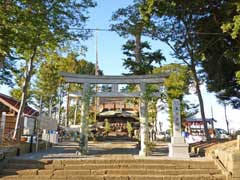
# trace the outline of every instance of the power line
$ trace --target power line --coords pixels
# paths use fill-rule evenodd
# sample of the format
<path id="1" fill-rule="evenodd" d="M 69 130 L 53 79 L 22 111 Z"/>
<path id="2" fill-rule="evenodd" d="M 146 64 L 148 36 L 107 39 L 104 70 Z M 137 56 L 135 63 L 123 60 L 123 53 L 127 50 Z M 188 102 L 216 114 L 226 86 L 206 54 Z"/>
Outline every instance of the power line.
<path id="1" fill-rule="evenodd" d="M 74 28 L 69 28 L 72 29 L 86 31 L 98 31 L 113 32 L 117 32 L 117 31 L 112 29 L 108 29 L 102 28 L 103 29 L 89 28 L 76 28 L 72 27 Z M 193 34 L 204 35 L 229 35 L 225 33 L 220 33 L 208 32 L 189 32 L 189 34 Z"/>
<path id="2" fill-rule="evenodd" d="M 94 28 L 80 28 L 72 27 L 69 29 L 73 29 L 87 31 L 103 31 L 112 32 L 116 32 L 114 30 L 110 29 L 100 28 L 102 29 Z"/>
<path id="3" fill-rule="evenodd" d="M 110 32 L 117 32 L 116 30 L 104 28 L 86 28 L 70 27 L 69 30 L 73 30 L 86 31 L 95 31 Z M 226 33 L 222 33 L 206 32 L 189 32 L 189 34 L 204 35 L 220 35 L 225 36 L 230 35 Z M 0 24 L 0 27 L 4 27 L 5 26 L 1 26 Z"/>

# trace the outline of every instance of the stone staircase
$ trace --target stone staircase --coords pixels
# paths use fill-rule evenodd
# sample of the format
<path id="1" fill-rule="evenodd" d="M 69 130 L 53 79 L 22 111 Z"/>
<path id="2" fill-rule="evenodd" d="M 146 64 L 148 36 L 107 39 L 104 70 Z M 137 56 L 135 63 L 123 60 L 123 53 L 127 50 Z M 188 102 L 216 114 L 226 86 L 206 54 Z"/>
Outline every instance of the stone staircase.
<path id="1" fill-rule="evenodd" d="M 33 180 L 37 179 L 42 180 L 226 180 L 225 176 L 221 174 L 221 172 L 215 165 L 213 161 L 207 160 L 185 160 L 151 159 L 142 159 L 126 158 L 128 159 L 120 158 L 121 159 L 107 158 L 103 159 L 99 158 L 88 158 L 84 159 L 75 159 L 53 160 L 43 160 L 39 161 L 31 160 L 23 160 L 13 159 L 9 160 L 7 165 L 4 169 L 0 170 L 0 179 L 16 180 L 14 179 L 23 180 Z"/>

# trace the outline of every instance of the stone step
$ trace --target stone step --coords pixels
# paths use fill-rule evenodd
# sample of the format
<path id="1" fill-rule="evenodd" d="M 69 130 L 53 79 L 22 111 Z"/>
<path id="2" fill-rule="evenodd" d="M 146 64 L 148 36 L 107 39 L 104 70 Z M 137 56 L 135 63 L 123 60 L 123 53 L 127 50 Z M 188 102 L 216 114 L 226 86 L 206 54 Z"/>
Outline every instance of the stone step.
<path id="1" fill-rule="evenodd" d="M 216 169 L 218 168 L 214 165 L 210 164 L 203 164 L 205 165 L 199 164 L 182 164 L 178 165 L 174 164 L 132 164 L 122 163 L 120 164 L 76 164 L 72 165 L 68 164 L 63 166 L 59 166 L 49 165 L 45 166 L 46 169 L 53 169 L 56 167 L 62 167 L 62 169 L 67 170 L 94 169 L 122 169 L 126 168 L 147 169 Z"/>
<path id="2" fill-rule="evenodd" d="M 1 176 L 2 175 L 52 175 L 59 176 L 74 175 L 78 176 L 85 175 L 103 175 L 107 174 L 128 175 L 159 175 L 168 175 L 189 174 L 220 174 L 221 172 L 220 170 L 216 169 L 142 169 L 138 169 L 128 168 L 126 169 L 104 169 L 92 170 L 88 169 L 82 170 L 48 170 L 28 169 L 19 170 L 17 169 L 4 169 L 0 171 Z"/>
<path id="3" fill-rule="evenodd" d="M 0 177 L 3 180 L 225 180 L 226 178 L 222 175 L 146 175 L 103 175 L 105 176 L 99 175 L 87 175 L 79 177 L 73 176 L 59 176 L 61 177 L 53 176 L 28 176 L 25 175 L 21 176 L 8 176 Z"/>
<path id="4" fill-rule="evenodd" d="M 21 163 L 8 163 L 6 167 L 9 169 L 29 169 L 27 168 L 32 169 L 32 168 L 37 169 L 41 169 L 45 168 L 45 166 L 46 164 L 35 163 L 31 164 L 29 163 L 25 164 Z"/>
<path id="5" fill-rule="evenodd" d="M 199 168 L 204 169 L 217 168 L 214 164 L 210 163 L 208 164 L 196 163 L 192 164 L 192 163 L 189 164 L 184 162 L 180 164 L 174 164 L 168 163 L 162 164 L 136 163 L 137 164 L 132 163 L 128 163 L 108 164 L 97 164 L 99 163 L 93 164 L 56 164 L 58 163 L 52 164 L 28 164 L 12 163 L 8 163 L 7 167 L 5 168 L 10 169 L 46 169 L 50 170 L 59 169 L 64 169 L 68 170 L 68 169 L 72 170 L 83 169 L 108 169 L 113 168 L 111 169 L 122 168 L 142 168 L 161 169 L 170 169 L 168 168 L 175 169 L 179 168 L 182 169 L 195 169 Z"/>
<path id="6" fill-rule="evenodd" d="M 17 169 L 4 169 L 0 171 L 0 174 L 3 175 L 48 175 L 63 176 L 72 175 L 76 176 L 87 175 L 103 175 L 107 174 L 120 175 L 149 175 L 168 175 L 189 174 L 220 174 L 221 172 L 220 170 L 216 169 L 150 169 L 152 168 L 146 169 L 140 169 L 142 168 L 135 169 L 131 168 L 123 169 L 119 168 L 121 169 L 107 169 L 89 170 L 91 169 L 79 170 L 48 170 L 28 169 L 19 170 Z"/>
<path id="7" fill-rule="evenodd" d="M 203 174 L 212 174 L 210 175 L 217 174 L 221 174 L 221 171 L 217 169 L 185 169 L 161 170 L 141 169 L 105 169 L 103 170 L 67 170 L 69 171 L 63 170 L 57 170 L 53 172 L 54 176 L 68 176 L 72 175 L 72 176 L 91 175 L 116 175 L 177 175 L 182 174 L 180 175 Z"/>
<path id="8" fill-rule="evenodd" d="M 110 159 L 99 159 L 95 160 L 93 159 L 89 160 L 91 159 L 84 160 L 86 159 L 82 159 L 78 160 L 55 160 L 51 163 L 54 164 L 65 164 L 63 165 L 72 164 L 70 165 L 77 164 L 118 164 L 122 163 L 131 164 L 178 164 L 176 165 L 183 164 L 196 164 L 196 163 L 200 165 L 214 165 L 214 163 L 213 161 L 205 160 L 195 161 L 197 160 L 169 160 L 149 159 L 128 159 L 124 160 L 116 159 L 118 160 Z"/>
<path id="9" fill-rule="evenodd" d="M 11 158 L 13 159 L 8 159 L 8 163 L 13 163 L 28 164 L 40 164 L 38 165 L 46 164 L 50 164 L 54 161 L 52 160 L 44 160 L 46 159 L 40 160 L 36 160 L 22 159 L 17 159 Z"/>
<path id="10" fill-rule="evenodd" d="M 179 180 L 195 180 L 199 179 L 206 180 L 225 180 L 225 177 L 221 173 L 221 172 L 215 165 L 213 161 L 207 160 L 183 160 L 149 159 L 94 159 L 54 160 L 44 160 L 40 161 L 30 160 L 10 159 L 7 168 L 0 170 L 0 179 L 23 180 L 32 180 L 36 179 L 47 180 L 78 180 L 82 179 L 89 180 L 153 180 L 157 179 L 164 180 L 174 179 Z"/>

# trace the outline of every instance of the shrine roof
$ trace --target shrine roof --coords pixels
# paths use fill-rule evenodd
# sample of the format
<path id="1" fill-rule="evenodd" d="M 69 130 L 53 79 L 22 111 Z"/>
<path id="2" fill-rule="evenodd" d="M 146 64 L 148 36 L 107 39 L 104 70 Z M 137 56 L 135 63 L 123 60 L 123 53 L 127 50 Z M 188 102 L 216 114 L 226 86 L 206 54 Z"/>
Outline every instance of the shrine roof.
<path id="1" fill-rule="evenodd" d="M 20 104 L 21 102 L 12 97 L 8 96 L 4 94 L 0 93 L 0 103 L 1 103 L 17 112 L 19 111 Z M 38 116 L 39 112 L 29 106 L 25 106 L 24 113 L 24 115 L 31 116 Z"/>

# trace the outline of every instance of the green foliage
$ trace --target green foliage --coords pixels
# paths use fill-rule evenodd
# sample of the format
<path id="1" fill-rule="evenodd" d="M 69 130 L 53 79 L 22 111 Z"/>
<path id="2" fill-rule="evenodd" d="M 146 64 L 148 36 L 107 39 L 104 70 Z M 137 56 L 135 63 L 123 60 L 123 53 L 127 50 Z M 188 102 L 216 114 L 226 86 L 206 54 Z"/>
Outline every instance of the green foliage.
<path id="1" fill-rule="evenodd" d="M 72 105 L 70 108 L 69 113 L 69 122 L 71 122 L 71 124 L 74 124 L 74 117 L 76 105 Z M 79 111 L 77 111 L 76 125 L 79 125 L 80 123 L 81 116 L 81 112 Z"/>
<path id="2" fill-rule="evenodd" d="M 162 97 L 165 97 L 163 101 L 166 101 L 168 105 L 168 111 L 170 124 L 171 134 L 172 132 L 173 124 L 172 103 L 173 99 L 179 99 L 181 103 L 181 119 L 185 119 L 187 116 L 196 114 L 197 113 L 196 108 L 198 107 L 194 105 L 190 105 L 189 103 L 183 101 L 183 97 L 188 94 L 190 85 L 192 81 L 192 75 L 187 66 L 182 65 L 178 64 L 170 64 L 164 66 L 160 68 L 155 68 L 154 70 L 154 74 L 169 73 L 169 77 L 165 80 L 163 84 L 165 88 L 163 93 L 166 95 Z"/>
<path id="3" fill-rule="evenodd" d="M 165 60 L 165 58 L 162 54 L 160 50 L 158 50 L 154 52 L 148 52 L 152 49 L 151 48 L 148 42 L 142 42 L 140 47 L 141 61 L 139 62 L 135 60 L 136 55 L 135 52 L 136 44 L 135 46 L 135 41 L 131 40 L 128 40 L 124 46 L 123 44 L 123 54 L 127 57 L 124 59 L 123 66 L 130 70 L 131 74 L 140 75 L 147 74 L 151 74 L 153 70 L 154 66 L 153 64 L 158 65 L 160 65 L 163 60 Z"/>
<path id="4" fill-rule="evenodd" d="M 201 62 L 203 68 L 205 73 L 204 74 L 208 90 L 217 94 L 217 98 L 224 101 L 226 100 L 230 102 L 234 108 L 240 108 L 240 101 L 239 90 L 240 86 L 237 82 L 236 75 L 240 68 L 240 59 L 239 48 L 240 44 L 238 38 L 233 39 L 230 34 L 229 34 L 224 30 L 225 33 L 222 32 L 222 23 L 228 23 L 238 12 L 237 8 L 237 4 L 233 3 L 229 1 L 222 1 L 221 3 L 217 3 L 213 6 L 209 6 L 204 12 L 210 16 L 204 16 L 197 22 L 196 31 L 201 31 L 204 35 L 196 36 L 195 41 L 199 42 L 199 50 L 204 54 L 205 60 Z M 210 31 L 213 34 L 209 34 Z"/>
<path id="5" fill-rule="evenodd" d="M 130 5 L 125 8 L 120 8 L 113 14 L 112 18 L 113 24 L 111 25 L 111 29 L 116 32 L 121 36 L 126 38 L 133 37 L 135 40 L 130 40 L 126 42 L 127 43 L 123 46 L 124 54 L 128 57 L 124 61 L 124 66 L 130 69 L 133 74 L 145 74 L 151 70 L 153 61 L 157 63 L 164 59 L 160 51 L 158 51 L 151 53 L 146 52 L 144 55 L 143 49 L 145 48 L 150 49 L 149 43 L 145 42 L 141 43 L 141 37 L 146 34 L 153 23 L 151 20 L 147 21 L 141 16 L 140 11 L 142 4 L 144 4 L 147 2 L 140 0 L 136 0 L 133 5 Z M 147 67 L 145 71 L 143 67 Z"/>
<path id="6" fill-rule="evenodd" d="M 235 38 L 239 37 L 240 31 L 240 3 L 238 2 L 228 2 L 235 5 L 236 5 L 237 9 L 236 7 L 236 13 L 234 13 L 232 18 L 232 22 L 225 22 L 222 26 L 223 33 L 224 32 L 230 32 L 233 39 L 237 39 Z"/>
<path id="7" fill-rule="evenodd" d="M 129 136 L 131 136 L 133 129 L 132 124 L 131 123 L 127 121 L 127 129 Z"/>
<path id="8" fill-rule="evenodd" d="M 83 0 L 77 1 L 61 0 L 63 1 L 55 0 L 29 1 L 21 0 L 13 1 L 9 0 L 3 0 L 0 4 L 0 50 L 1 64 L 8 62 L 11 60 L 20 60 L 24 63 L 23 82 L 21 85 L 22 89 L 22 103 L 19 109 L 17 120 L 17 125 L 22 114 L 27 97 L 27 93 L 32 75 L 34 74 L 34 70 L 37 66 L 39 62 L 43 60 L 45 55 L 61 46 L 68 41 L 79 41 L 85 39 L 89 36 L 89 32 L 83 31 L 72 31 L 71 27 L 83 28 L 88 17 L 88 8 L 94 7 L 95 3 L 91 0 Z"/>
<path id="9" fill-rule="evenodd" d="M 37 76 L 36 82 L 34 87 L 37 97 L 43 96 L 43 105 L 44 107 L 48 107 L 50 98 L 53 98 L 53 104 L 55 104 L 59 103 L 59 93 L 65 93 L 66 95 L 66 91 L 70 92 L 74 92 L 78 91 L 82 89 L 83 88 L 79 85 L 72 84 L 64 89 L 60 86 L 63 82 L 63 80 L 61 76 L 60 78 L 59 72 L 64 71 L 64 72 L 68 72 L 80 74 L 90 74 L 94 75 L 95 73 L 95 64 L 94 64 L 83 59 L 79 60 L 78 58 L 78 54 L 72 52 L 64 56 L 60 54 L 62 53 L 57 53 L 49 54 L 47 58 L 44 62 L 41 63 Z M 64 92 L 59 92 L 62 91 Z"/>
<path id="10" fill-rule="evenodd" d="M 113 23 L 111 25 L 111 29 L 115 31 L 121 36 L 125 37 L 126 38 L 130 36 L 136 37 L 136 36 L 140 35 L 140 36 L 144 33 L 148 31 L 148 30 L 146 27 L 145 22 L 140 13 L 139 9 L 141 5 L 141 1 L 137 0 L 133 5 L 130 5 L 125 8 L 121 8 L 114 12 L 111 19 Z"/>
<path id="11" fill-rule="evenodd" d="M 153 73 L 155 74 L 168 73 L 169 75 L 169 76 L 164 82 L 164 86 L 167 90 L 167 96 L 172 99 L 176 98 L 179 99 L 183 99 L 183 96 L 189 92 L 189 86 L 192 82 L 192 75 L 187 66 L 182 65 L 178 64 L 168 64 L 170 65 L 166 65 L 159 68 L 155 68 Z"/>
<path id="12" fill-rule="evenodd" d="M 108 135 L 108 134 L 111 130 L 110 124 L 108 119 L 103 120 L 105 121 L 105 123 L 104 130 L 107 135 Z"/>
<path id="13" fill-rule="evenodd" d="M 202 68 L 201 63 L 206 58 L 203 54 L 204 49 L 209 47 L 202 47 L 197 40 L 198 34 L 202 32 L 202 29 L 197 29 L 198 24 L 201 19 L 210 16 L 209 7 L 215 7 L 224 2 L 221 1 L 215 1 L 211 2 L 203 1 L 191 1 L 183 0 L 185 1 L 172 0 L 168 1 L 165 0 L 161 1 L 156 1 L 151 5 L 152 17 L 155 21 L 155 27 L 150 33 L 151 37 L 159 40 L 164 42 L 172 49 L 174 57 L 182 62 L 186 64 L 191 71 L 196 89 L 200 107 L 201 117 L 204 123 L 204 130 L 208 141 L 210 140 L 210 136 L 208 132 L 204 109 L 204 105 L 201 91 L 200 86 L 203 80 L 203 75 L 201 72 Z M 142 14 L 144 16 L 149 13 L 144 13 L 144 8 Z M 162 4 L 162 6 L 159 5 Z"/>
<path id="14" fill-rule="evenodd" d="M 239 70 L 236 74 L 238 84 L 240 84 L 240 72 Z"/>

